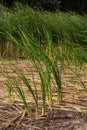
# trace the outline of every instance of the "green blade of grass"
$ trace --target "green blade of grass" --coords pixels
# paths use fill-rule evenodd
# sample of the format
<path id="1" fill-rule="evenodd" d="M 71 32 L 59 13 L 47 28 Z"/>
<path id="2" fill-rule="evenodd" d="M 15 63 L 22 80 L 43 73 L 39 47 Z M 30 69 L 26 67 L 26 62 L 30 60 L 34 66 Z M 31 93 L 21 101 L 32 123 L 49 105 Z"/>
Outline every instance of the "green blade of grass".
<path id="1" fill-rule="evenodd" d="M 32 95 L 35 102 L 36 107 L 38 110 L 38 101 L 36 97 L 32 88 L 27 79 L 23 73 L 20 73 L 19 75 L 22 80 L 25 84 L 26 86 L 29 90 Z"/>
<path id="2" fill-rule="evenodd" d="M 15 86 L 17 89 L 17 91 L 19 95 L 23 102 L 25 108 L 27 112 L 28 116 L 30 116 L 30 110 L 27 103 L 24 93 L 25 92 L 21 89 L 23 88 L 19 88 L 21 87 L 19 86 L 17 81 L 16 80 L 15 78 Z"/>

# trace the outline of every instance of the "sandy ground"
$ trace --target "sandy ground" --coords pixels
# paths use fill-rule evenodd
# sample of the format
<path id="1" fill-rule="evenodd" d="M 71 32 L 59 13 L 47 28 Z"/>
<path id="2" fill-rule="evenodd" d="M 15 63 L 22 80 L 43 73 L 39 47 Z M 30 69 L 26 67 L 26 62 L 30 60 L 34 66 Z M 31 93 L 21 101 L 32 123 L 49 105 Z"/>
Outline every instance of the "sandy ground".
<path id="1" fill-rule="evenodd" d="M 56 92 L 54 93 L 53 98 L 53 115 L 51 112 L 51 107 L 50 109 L 47 105 L 46 111 L 46 115 L 36 120 L 35 117 L 34 111 L 33 100 L 25 85 L 20 81 L 20 85 L 21 85 L 23 89 L 26 94 L 26 98 L 29 103 L 31 107 L 32 115 L 32 117 L 27 117 L 26 113 L 22 116 L 24 112 L 24 108 L 21 102 L 17 96 L 15 96 L 15 102 L 13 103 L 10 101 L 8 95 L 6 87 L 4 84 L 9 78 L 13 81 L 14 77 L 19 80 L 17 75 L 16 75 L 14 70 L 10 68 L 16 67 L 23 71 L 30 83 L 33 87 L 33 82 L 32 77 L 30 72 L 32 67 L 33 72 L 35 76 L 35 82 L 37 83 L 39 94 L 40 92 L 39 96 L 41 96 L 40 86 L 40 82 L 39 77 L 36 71 L 32 66 L 31 64 L 27 64 L 29 63 L 25 60 L 21 60 L 23 61 L 16 61 L 18 62 L 12 61 L 1 61 L 0 64 L 0 130 L 39 130 L 37 129 L 48 130 L 86 130 L 87 128 L 87 124 L 86 126 L 87 121 L 86 117 L 87 109 L 87 94 L 84 90 L 82 84 L 82 82 L 86 88 L 87 86 L 87 65 L 83 68 L 83 72 L 82 70 L 78 68 L 77 70 L 78 74 L 78 77 L 76 77 L 75 73 L 72 72 L 76 69 L 72 66 L 70 66 L 70 69 L 65 69 L 63 74 L 62 75 L 62 90 L 63 96 L 61 104 L 59 105 L 57 101 L 56 94 L 57 96 Z M 41 112 L 41 105 L 40 107 L 40 114 Z"/>

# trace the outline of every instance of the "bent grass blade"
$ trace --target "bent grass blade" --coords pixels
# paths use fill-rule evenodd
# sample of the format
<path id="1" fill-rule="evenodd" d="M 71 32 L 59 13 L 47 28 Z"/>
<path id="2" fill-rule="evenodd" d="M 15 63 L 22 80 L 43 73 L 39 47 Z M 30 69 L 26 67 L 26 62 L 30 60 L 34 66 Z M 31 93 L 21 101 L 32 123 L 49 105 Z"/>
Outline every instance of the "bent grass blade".
<path id="1" fill-rule="evenodd" d="M 17 92 L 19 95 L 19 96 L 22 100 L 24 106 L 27 112 L 28 116 L 30 116 L 30 110 L 28 106 L 28 103 L 27 103 L 25 95 L 23 90 L 21 86 L 21 89 L 17 81 L 16 80 L 17 79 L 14 79 L 15 81 L 15 86 L 17 90 Z"/>
<path id="2" fill-rule="evenodd" d="M 34 94 L 34 91 L 32 87 L 29 83 L 29 82 L 24 74 L 20 72 L 19 75 L 20 78 L 24 83 L 28 89 L 30 93 L 31 93 L 35 103 L 36 108 L 36 112 L 38 112 L 38 101 L 37 96 L 37 92 L 36 90 Z M 35 114 L 38 115 L 38 113 Z M 36 95 L 36 96 L 35 97 L 35 95 Z"/>

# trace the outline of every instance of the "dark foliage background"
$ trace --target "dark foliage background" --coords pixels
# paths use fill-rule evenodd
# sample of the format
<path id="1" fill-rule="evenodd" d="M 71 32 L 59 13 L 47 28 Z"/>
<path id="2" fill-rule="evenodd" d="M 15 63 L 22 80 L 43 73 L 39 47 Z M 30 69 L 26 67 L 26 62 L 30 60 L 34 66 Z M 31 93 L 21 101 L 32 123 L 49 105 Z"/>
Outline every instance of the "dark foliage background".
<path id="1" fill-rule="evenodd" d="M 75 11 L 79 13 L 86 12 L 87 10 L 87 0 L 61 0 L 62 2 L 61 3 L 61 7 L 62 11 Z"/>
<path id="2" fill-rule="evenodd" d="M 40 8 L 41 10 L 41 8 L 45 10 L 54 11 L 57 9 L 59 9 L 63 11 L 75 11 L 79 13 L 86 12 L 87 10 L 87 0 L 1 0 L 0 3 L 10 8 L 12 8 L 14 6 L 15 2 L 21 2 L 22 4 L 26 4 L 34 8 Z"/>

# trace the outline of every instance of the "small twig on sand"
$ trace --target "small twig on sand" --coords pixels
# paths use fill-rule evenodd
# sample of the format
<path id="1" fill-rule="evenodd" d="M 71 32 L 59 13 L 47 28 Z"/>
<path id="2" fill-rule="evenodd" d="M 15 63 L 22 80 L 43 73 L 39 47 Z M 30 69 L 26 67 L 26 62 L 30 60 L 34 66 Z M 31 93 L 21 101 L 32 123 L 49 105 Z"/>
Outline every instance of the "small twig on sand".
<path id="1" fill-rule="evenodd" d="M 5 129 L 9 128 L 9 126 L 13 123 L 17 123 L 17 128 L 18 126 L 23 119 L 26 113 L 26 110 L 25 110 L 22 112 L 23 113 L 17 116 L 12 120 L 10 122 L 6 122 L 8 123 L 4 126 L 3 125 L 3 129 Z"/>

